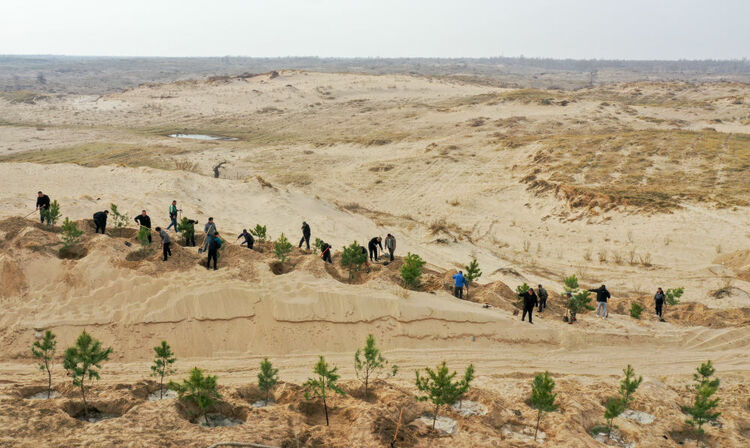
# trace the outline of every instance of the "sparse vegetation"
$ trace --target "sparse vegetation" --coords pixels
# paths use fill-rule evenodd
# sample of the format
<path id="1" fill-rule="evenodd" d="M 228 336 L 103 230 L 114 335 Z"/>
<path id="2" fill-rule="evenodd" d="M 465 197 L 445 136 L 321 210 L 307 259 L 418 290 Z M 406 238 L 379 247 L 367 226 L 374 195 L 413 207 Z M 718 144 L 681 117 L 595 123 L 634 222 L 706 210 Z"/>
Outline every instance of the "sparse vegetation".
<path id="1" fill-rule="evenodd" d="M 420 371 L 416 370 L 416 387 L 422 393 L 415 398 L 420 401 L 429 401 L 435 406 L 434 410 L 432 427 L 434 430 L 440 407 L 444 405 L 452 405 L 463 395 L 469 390 L 470 384 L 474 377 L 474 368 L 472 364 L 468 366 L 464 374 L 463 378 L 457 381 L 452 381 L 457 374 L 455 371 L 450 373 L 446 365 L 445 361 L 434 370 L 428 367 L 424 369 L 424 375 L 420 375 Z"/>
<path id="2" fill-rule="evenodd" d="M 531 395 L 529 399 L 529 403 L 531 407 L 537 410 L 537 418 L 534 437 L 536 441 L 540 424 L 544 413 L 554 412 L 558 409 L 559 405 L 555 403 L 557 394 L 553 392 L 555 384 L 549 373 L 549 372 L 536 375 L 532 383 Z"/>
<path id="3" fill-rule="evenodd" d="M 174 159 L 174 169 L 177 170 L 195 173 L 199 172 L 198 171 L 199 167 L 198 163 L 192 162 L 187 159 Z"/>
<path id="4" fill-rule="evenodd" d="M 32 346 L 32 354 L 38 361 L 40 370 L 45 371 L 48 377 L 47 398 L 51 397 L 52 386 L 51 373 L 51 363 L 55 355 L 57 342 L 56 337 L 50 330 L 46 330 L 41 340 L 35 341 Z"/>
<path id="5" fill-rule="evenodd" d="M 206 415 L 207 411 L 215 405 L 221 397 L 217 389 L 217 376 L 204 375 L 201 369 L 194 367 L 191 371 L 189 377 L 185 379 L 180 383 L 169 381 L 168 388 L 177 392 L 180 400 L 187 402 L 191 402 L 198 406 L 199 412 L 198 418 L 203 416 L 207 425 L 209 423 Z"/>
<path id="6" fill-rule="evenodd" d="M 568 292 L 572 295 L 568 299 L 566 306 L 573 317 L 583 310 L 593 310 L 594 308 L 591 304 L 592 299 L 589 291 L 580 289 L 578 279 L 575 275 L 573 275 L 564 279 L 564 288 L 563 297 L 567 297 Z"/>
<path id="7" fill-rule="evenodd" d="M 400 273 L 406 287 L 414 289 L 420 286 L 420 280 L 422 273 L 422 269 L 426 262 L 418 255 L 409 252 L 405 258 L 401 267 Z"/>
<path id="8" fill-rule="evenodd" d="M 260 370 L 257 377 L 258 379 L 258 387 L 261 392 L 265 394 L 265 403 L 267 406 L 269 402 L 270 392 L 277 384 L 279 379 L 278 374 L 278 369 L 274 368 L 268 358 L 264 358 L 260 365 Z"/>
<path id="9" fill-rule="evenodd" d="M 78 337 L 74 346 L 67 348 L 65 352 L 63 365 L 68 374 L 72 379 L 73 385 L 79 387 L 82 395 L 84 416 L 88 418 L 88 405 L 86 399 L 86 394 L 85 383 L 87 379 L 92 380 L 101 378 L 99 372 L 102 362 L 108 360 L 113 351 L 111 347 L 103 348 L 100 341 L 92 337 L 84 330 Z"/>
<path id="10" fill-rule="evenodd" d="M 631 305 L 629 312 L 630 316 L 636 319 L 639 319 L 643 311 L 643 307 L 640 303 L 636 302 L 632 302 Z"/>
<path id="11" fill-rule="evenodd" d="M 321 399 L 323 403 L 327 427 L 329 424 L 329 419 L 327 403 L 327 399 L 330 395 L 328 391 L 343 395 L 346 393 L 336 384 L 340 377 L 337 373 L 337 367 L 332 367 L 327 364 L 323 356 L 320 356 L 319 360 L 316 364 L 313 370 L 315 376 L 308 379 L 303 385 L 305 389 L 305 397 L 308 401 L 312 398 Z"/>
<path id="12" fill-rule="evenodd" d="M 651 267 L 652 265 L 652 260 L 651 253 L 649 252 L 645 252 L 644 254 L 640 256 L 640 264 L 646 267 Z"/>
<path id="13" fill-rule="evenodd" d="M 319 238 L 316 238 L 313 245 L 313 250 L 315 254 L 320 254 L 322 251 L 322 247 L 324 243 L 324 241 Z"/>
<path id="14" fill-rule="evenodd" d="M 285 236 L 283 231 L 281 235 L 274 243 L 274 255 L 279 259 L 282 264 L 285 263 L 288 257 L 292 250 L 292 245 Z"/>
<path id="15" fill-rule="evenodd" d="M 665 293 L 666 302 L 669 306 L 673 306 L 679 304 L 680 302 L 679 298 L 683 296 L 684 290 L 682 286 L 677 288 L 671 288 L 666 290 Z"/>
<path id="16" fill-rule="evenodd" d="M 583 256 L 584 260 L 588 262 L 592 260 L 592 256 L 591 251 L 589 248 L 585 248 L 584 251 Z"/>
<path id="17" fill-rule="evenodd" d="M 165 377 L 175 373 L 173 366 L 176 360 L 173 352 L 167 341 L 162 341 L 160 345 L 154 347 L 155 357 L 151 366 L 151 376 L 159 378 L 159 388 L 160 398 L 164 398 L 164 386 L 163 381 Z"/>
<path id="18" fill-rule="evenodd" d="M 126 215 L 120 213 L 116 204 L 112 203 L 110 205 L 110 213 L 109 218 L 112 222 L 115 228 L 122 228 L 126 226 L 130 222 L 130 218 Z"/>
<path id="19" fill-rule="evenodd" d="M 694 375 L 694 385 L 690 388 L 695 394 L 694 400 L 692 406 L 683 406 L 683 411 L 691 416 L 685 421 L 690 427 L 695 429 L 699 435 L 704 435 L 703 425 L 717 420 L 721 413 L 716 411 L 720 398 L 712 398 L 718 390 L 720 382 L 719 378 L 713 378 L 715 370 L 710 360 L 698 366 L 697 371 Z"/>
<path id="20" fill-rule="evenodd" d="M 364 348 L 360 348 L 355 352 L 354 361 L 355 373 L 358 379 L 363 383 L 365 388 L 364 393 L 366 399 L 368 395 L 370 379 L 375 377 L 378 371 L 384 369 L 389 362 L 382 356 L 380 351 L 375 345 L 374 335 L 368 335 Z M 391 376 L 395 376 L 398 370 L 397 366 L 393 365 L 391 371 Z"/>
<path id="21" fill-rule="evenodd" d="M 607 261 L 607 257 L 608 253 L 606 249 L 603 248 L 599 250 L 598 255 L 598 259 L 600 263 L 606 263 Z"/>

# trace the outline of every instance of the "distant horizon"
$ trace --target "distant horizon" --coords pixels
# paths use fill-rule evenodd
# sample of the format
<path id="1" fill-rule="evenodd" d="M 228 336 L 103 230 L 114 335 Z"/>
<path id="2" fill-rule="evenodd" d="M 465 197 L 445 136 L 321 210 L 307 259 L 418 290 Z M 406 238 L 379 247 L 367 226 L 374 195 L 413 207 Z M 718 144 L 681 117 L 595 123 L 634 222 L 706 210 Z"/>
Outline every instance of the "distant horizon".
<path id="1" fill-rule="evenodd" d="M 502 55 L 488 56 L 366 56 L 326 56 L 304 55 L 292 56 L 288 55 L 282 56 L 217 55 L 181 56 L 119 55 L 69 54 L 39 53 L 35 54 L 13 53 L 0 53 L 0 57 L 43 57 L 66 58 L 111 58 L 154 59 L 211 59 L 215 58 L 258 59 L 329 59 L 333 60 L 360 59 L 385 60 L 404 60 L 413 59 L 436 60 L 469 60 L 504 59 L 562 61 L 580 61 L 615 62 L 619 61 L 634 62 L 744 62 L 750 63 L 750 57 L 722 58 L 702 58 L 691 59 L 687 58 L 675 59 L 639 59 L 617 58 L 563 58 L 544 56 L 529 56 L 525 55 L 511 56 Z"/>

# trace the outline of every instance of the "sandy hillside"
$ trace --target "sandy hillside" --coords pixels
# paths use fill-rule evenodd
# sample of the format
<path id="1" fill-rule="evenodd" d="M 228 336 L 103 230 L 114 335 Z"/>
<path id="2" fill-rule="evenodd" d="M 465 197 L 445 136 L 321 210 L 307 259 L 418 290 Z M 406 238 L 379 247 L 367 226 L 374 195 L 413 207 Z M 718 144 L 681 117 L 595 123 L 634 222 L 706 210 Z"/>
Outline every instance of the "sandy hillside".
<path id="1" fill-rule="evenodd" d="M 0 446 L 206 446 L 222 440 L 248 441 L 278 446 L 390 446 L 400 409 L 404 409 L 400 446 L 602 446 L 589 435 L 627 363 L 646 378 L 633 408 L 657 416 L 652 425 L 617 419 L 625 441 L 640 446 L 677 446 L 689 438 L 680 406 L 690 401 L 686 387 L 697 364 L 711 358 L 721 379 L 721 426 L 708 429 L 707 446 L 744 446 L 749 436 L 750 255 L 747 171 L 750 158 L 748 87 L 737 84 L 619 84 L 575 91 L 510 90 L 420 77 L 282 72 L 278 74 L 145 86 L 112 95 L 47 97 L 30 104 L 0 101 L 0 278 L 4 311 L 0 318 L 0 367 L 7 381 L 0 386 L 0 425 L 14 429 L 0 438 Z M 50 328 L 59 336 L 61 352 L 85 328 L 116 350 L 93 391 L 96 409 L 122 417 L 91 424 L 72 419 L 81 410 L 77 395 L 57 362 L 54 383 L 61 396 L 50 401 L 24 398 L 41 390 L 43 375 L 33 366 L 29 348 L 37 332 Z M 155 225 L 167 226 L 166 206 L 176 198 L 185 215 L 202 223 L 211 215 L 228 241 L 216 272 L 204 269 L 205 256 L 176 242 L 172 259 L 162 263 L 159 253 L 138 254 L 134 225 L 94 236 L 90 216 L 114 203 L 130 217 L 147 208 Z M 218 411 L 246 423 L 232 428 L 199 428 L 176 400 L 152 402 L 145 398 L 156 386 L 148 377 L 152 346 L 168 338 L 178 356 L 176 379 L 196 365 L 218 375 L 224 397 Z M 459 423 L 458 433 L 442 438 L 414 421 L 431 408 L 414 400 L 413 370 L 444 361 L 460 372 L 471 362 L 477 369 L 476 387 L 468 397 L 488 407 L 486 416 L 464 416 L 448 411 Z M 265 223 L 274 239 L 283 232 L 296 247 L 302 219 L 311 224 L 313 235 L 334 245 L 334 266 L 325 266 L 317 256 L 295 248 L 287 265 L 280 267 L 267 243 L 250 252 L 234 241 L 240 230 Z M 319 354 L 338 366 L 350 397 L 334 399 L 334 426 L 326 430 L 320 409 L 305 401 L 299 389 Z M 562 278 L 575 273 L 587 288 L 606 283 L 613 295 L 609 320 L 583 314 L 574 326 L 563 323 Z M 376 387 L 376 399 L 364 400 L 354 377 L 352 355 L 370 333 L 401 373 Z M 47 192 L 85 232 L 77 258 L 59 257 L 59 228 L 46 229 L 29 216 L 37 189 Z M 387 266 L 378 262 L 351 282 L 339 264 L 342 246 L 388 233 L 398 237 L 397 261 Z M 549 370 L 557 381 L 561 410 L 544 420 L 545 443 L 533 443 L 525 433 L 535 415 L 525 402 L 533 373 Z M 513 289 L 523 283 L 544 283 L 551 292 L 550 307 L 530 325 L 519 320 Z M 258 361 L 271 356 L 286 384 L 276 391 L 277 407 L 253 409 Z M 450 274 L 476 256 L 484 273 L 467 302 L 450 296 Z M 420 289 L 404 289 L 398 271 L 406 252 L 419 253 L 428 263 Z M 654 319 L 651 298 L 656 287 L 686 287 L 682 303 L 666 310 L 666 324 Z M 235 139 L 207 141 L 168 137 L 175 132 L 210 134 Z M 639 321 L 627 314 L 633 301 L 647 308 Z"/>

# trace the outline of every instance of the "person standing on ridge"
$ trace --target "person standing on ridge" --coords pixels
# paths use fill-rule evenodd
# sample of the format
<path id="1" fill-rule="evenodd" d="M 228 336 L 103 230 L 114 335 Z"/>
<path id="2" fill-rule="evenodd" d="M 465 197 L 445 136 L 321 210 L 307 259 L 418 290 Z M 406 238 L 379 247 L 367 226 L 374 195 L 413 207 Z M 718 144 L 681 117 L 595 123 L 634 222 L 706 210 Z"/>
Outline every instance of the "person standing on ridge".
<path id="1" fill-rule="evenodd" d="M 539 305 L 538 312 L 541 313 L 547 306 L 548 292 L 546 291 L 540 283 L 537 290 L 539 301 Z"/>
<path id="2" fill-rule="evenodd" d="M 463 299 L 463 289 L 465 285 L 465 278 L 462 271 L 457 272 L 459 273 L 453 275 L 452 277 L 454 280 L 454 295 L 456 298 Z"/>
<path id="3" fill-rule="evenodd" d="M 208 253 L 207 263 L 206 268 L 210 269 L 211 260 L 213 260 L 214 270 L 217 270 L 218 251 L 222 244 L 220 237 L 218 232 L 215 232 L 211 237 L 207 247 Z"/>
<path id="4" fill-rule="evenodd" d="M 36 203 L 36 208 L 40 213 L 40 218 L 42 225 L 45 220 L 44 212 L 49 209 L 50 205 L 50 198 L 45 194 L 41 191 L 38 191 L 38 197 Z"/>
<path id="5" fill-rule="evenodd" d="M 394 254 L 396 247 L 396 240 L 394 236 L 392 234 L 388 233 L 386 238 L 385 241 L 385 246 L 389 253 L 391 262 L 394 261 Z"/>
<path id="6" fill-rule="evenodd" d="M 303 236 L 302 237 L 299 243 L 298 248 L 302 247 L 303 242 L 307 244 L 306 245 L 307 250 L 310 250 L 310 240 L 311 232 L 310 227 L 307 223 L 303 221 L 301 229 L 302 229 Z"/>
<path id="7" fill-rule="evenodd" d="M 327 243 L 323 242 L 321 246 L 321 257 L 323 261 L 332 264 L 331 251 L 331 247 L 332 246 Z"/>
<path id="8" fill-rule="evenodd" d="M 172 256 L 171 249 L 171 239 L 167 232 L 160 227 L 155 227 L 155 231 L 160 235 L 163 252 L 163 261 L 167 261 L 169 256 Z"/>
<path id="9" fill-rule="evenodd" d="M 524 321 L 527 313 L 529 317 L 529 323 L 533 324 L 532 318 L 533 310 L 537 306 L 538 302 L 538 298 L 533 289 L 534 288 L 529 288 L 529 290 L 519 296 L 523 299 L 523 307 L 522 321 Z"/>
<path id="10" fill-rule="evenodd" d="M 589 289 L 588 292 L 595 292 L 597 295 L 597 301 L 596 316 L 600 316 L 600 310 L 601 312 L 601 318 L 606 319 L 608 314 L 607 311 L 607 301 L 611 296 L 605 285 L 603 285 L 599 288 L 595 289 Z"/>
<path id="11" fill-rule="evenodd" d="M 654 297 L 655 306 L 656 314 L 660 321 L 664 322 L 663 315 L 663 306 L 665 302 L 666 297 L 661 287 L 659 287 Z"/>
<path id="12" fill-rule="evenodd" d="M 168 209 L 169 213 L 170 223 L 166 230 L 168 230 L 173 227 L 175 232 L 179 231 L 178 230 L 177 216 L 178 217 L 177 201 L 174 199 Z"/>
<path id="13" fill-rule="evenodd" d="M 244 237 L 244 241 L 240 243 L 240 246 L 244 244 L 246 244 L 248 249 L 252 249 L 254 244 L 254 239 L 252 235 L 245 229 L 243 229 L 242 233 L 236 238 L 239 239 Z"/>
<path id="14" fill-rule="evenodd" d="M 369 254 L 370 261 L 378 261 L 378 246 L 382 252 L 383 248 L 382 243 L 382 238 L 378 236 L 371 239 L 368 244 Z"/>
<path id="15" fill-rule="evenodd" d="M 107 218 L 110 211 L 107 210 L 96 212 L 93 216 L 93 220 L 96 226 L 95 233 L 97 233 L 101 228 L 101 233 L 104 234 L 106 226 Z"/>
<path id="16" fill-rule="evenodd" d="M 147 214 L 146 210 L 142 210 L 141 215 L 135 216 L 134 221 L 136 222 L 142 227 L 149 229 L 148 238 L 149 244 L 152 243 L 152 238 L 150 230 L 151 230 L 151 222 L 150 218 Z"/>

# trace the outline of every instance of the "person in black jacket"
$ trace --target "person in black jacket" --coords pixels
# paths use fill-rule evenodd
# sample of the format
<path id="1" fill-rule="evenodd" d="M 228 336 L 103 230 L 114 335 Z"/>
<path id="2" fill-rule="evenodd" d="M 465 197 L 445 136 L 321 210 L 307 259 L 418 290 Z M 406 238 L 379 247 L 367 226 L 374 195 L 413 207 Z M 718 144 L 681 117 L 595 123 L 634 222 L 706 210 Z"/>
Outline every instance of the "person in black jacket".
<path id="1" fill-rule="evenodd" d="M 537 296 L 532 288 L 528 288 L 530 289 L 524 293 L 520 294 L 520 296 L 523 300 L 523 307 L 522 321 L 524 321 L 527 313 L 529 317 L 529 323 L 533 325 L 532 318 L 532 314 L 534 309 L 537 305 L 538 301 Z"/>
<path id="2" fill-rule="evenodd" d="M 146 210 L 142 210 L 141 215 L 136 216 L 133 220 L 141 226 L 149 229 L 148 237 L 149 245 L 152 241 L 151 231 L 151 222 L 150 218 L 147 214 Z"/>
<path id="3" fill-rule="evenodd" d="M 331 251 L 332 247 L 327 243 L 324 242 L 321 247 L 321 257 L 323 261 L 332 264 Z"/>
<path id="4" fill-rule="evenodd" d="M 49 209 L 50 205 L 50 198 L 45 194 L 41 191 L 38 191 L 38 197 L 36 203 L 36 208 L 40 213 L 41 223 L 44 223 L 45 217 L 44 215 L 45 211 Z"/>
<path id="5" fill-rule="evenodd" d="M 219 232 L 215 232 L 208 242 L 208 248 L 207 246 L 208 253 L 207 266 L 206 264 L 207 269 L 210 269 L 211 260 L 213 260 L 214 270 L 217 270 L 218 251 L 221 246 L 221 240 L 219 236 Z"/>
<path id="6" fill-rule="evenodd" d="M 659 287 L 654 297 L 656 313 L 660 321 L 664 321 L 663 316 L 663 307 L 665 300 L 665 295 L 661 287 Z"/>
<path id="7" fill-rule="evenodd" d="M 244 244 L 246 244 L 248 249 L 252 249 L 254 244 L 254 239 L 252 235 L 245 229 L 243 229 L 243 232 L 236 238 L 239 239 L 244 237 L 244 241 L 240 243 L 240 246 Z"/>
<path id="8" fill-rule="evenodd" d="M 594 292 L 598 295 L 596 299 L 597 303 L 596 316 L 600 316 L 600 310 L 602 319 L 606 319 L 608 314 L 607 311 L 607 301 L 611 296 L 605 285 L 603 285 L 599 288 L 595 289 L 589 289 L 588 292 Z"/>
<path id="9" fill-rule="evenodd" d="M 370 240 L 368 244 L 369 254 L 370 261 L 378 261 L 378 246 L 382 252 L 383 249 L 382 244 L 382 237 L 375 237 Z"/>
<path id="10" fill-rule="evenodd" d="M 107 210 L 96 212 L 93 216 L 93 220 L 96 226 L 95 233 L 97 233 L 101 228 L 101 233 L 104 234 L 106 226 L 107 218 L 110 211 Z"/>
<path id="11" fill-rule="evenodd" d="M 540 283 L 537 290 L 539 302 L 538 308 L 538 312 L 540 313 L 544 310 L 543 309 L 547 307 L 548 292 L 543 287 Z"/>
<path id="12" fill-rule="evenodd" d="M 305 222 L 303 222 L 302 225 L 301 230 L 302 228 L 303 235 L 299 243 L 298 247 L 301 248 L 303 243 L 306 243 L 306 246 L 307 250 L 310 250 L 310 241 L 311 233 L 310 226 Z"/>

